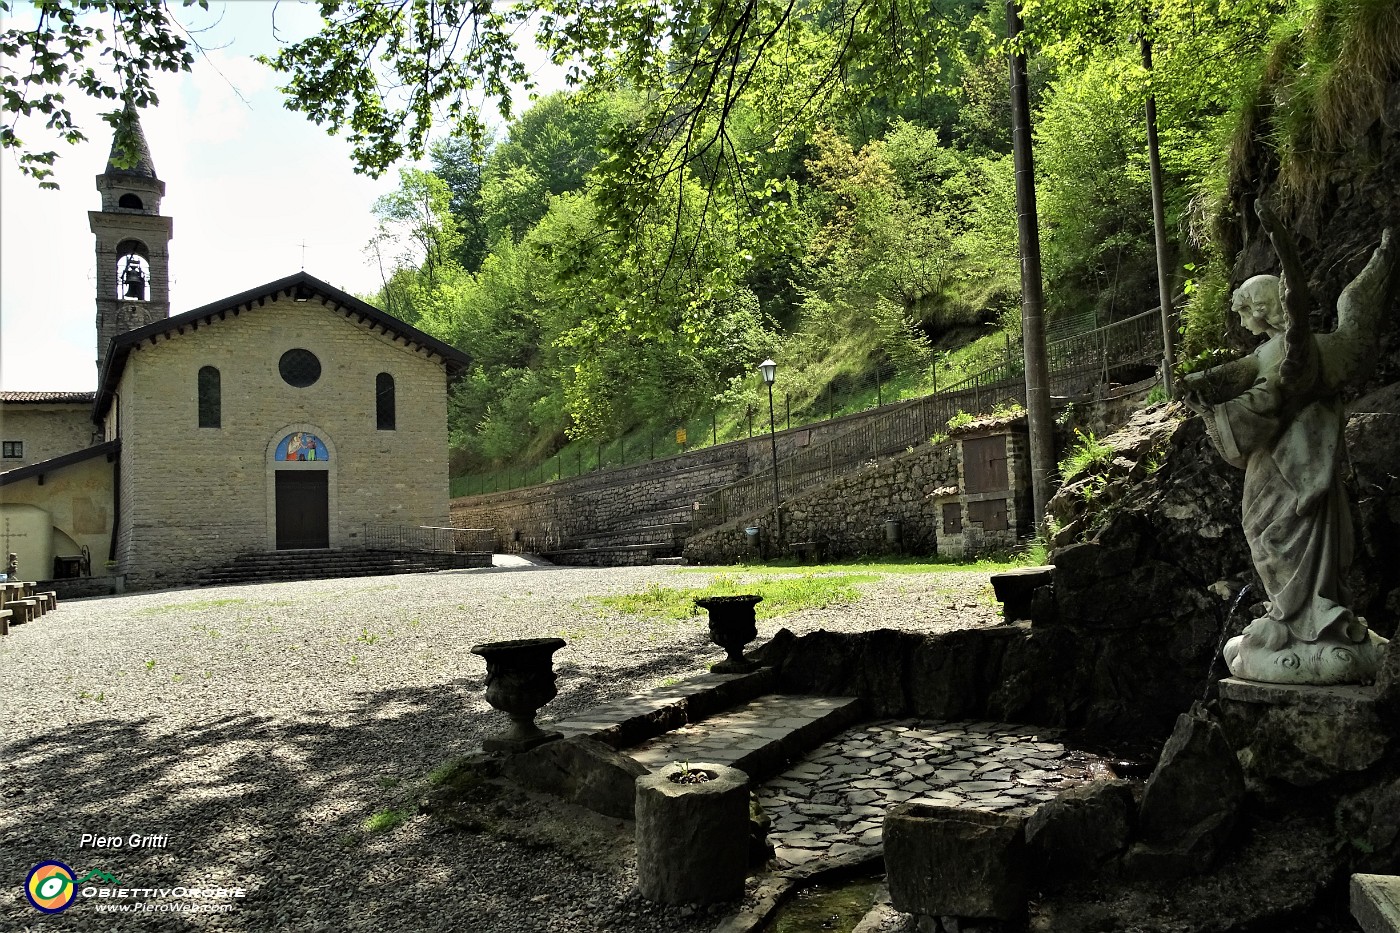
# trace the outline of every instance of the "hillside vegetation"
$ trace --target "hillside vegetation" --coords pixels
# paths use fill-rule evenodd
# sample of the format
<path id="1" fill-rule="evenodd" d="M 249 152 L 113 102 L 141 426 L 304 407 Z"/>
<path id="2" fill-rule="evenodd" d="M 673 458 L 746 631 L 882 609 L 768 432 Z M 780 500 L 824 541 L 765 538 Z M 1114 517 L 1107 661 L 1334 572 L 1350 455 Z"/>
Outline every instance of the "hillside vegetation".
<path id="1" fill-rule="evenodd" d="M 450 401 L 454 473 L 483 475 L 502 468 L 595 461 L 610 444 L 637 450 L 660 434 L 690 424 L 691 443 L 741 436 L 753 415 L 765 429 L 767 399 L 755 365 L 767 356 L 780 362 L 779 422 L 927 392 L 1019 351 L 1019 277 L 1003 5 L 953 2 L 929 14 L 945 18 L 936 64 L 920 81 L 872 95 L 875 76 L 853 71 L 842 78 L 858 108 L 823 99 L 804 109 L 788 99 L 807 44 L 833 41 L 827 33 L 788 23 L 784 56 L 766 56 L 697 160 L 690 135 L 672 144 L 691 161 L 687 170 L 638 177 L 633 155 L 663 104 L 620 81 L 596 81 L 539 99 L 492 140 L 451 138 L 432 148 L 430 169 L 402 169 L 400 189 L 377 204 L 381 233 L 370 246 L 385 276 L 377 304 L 471 354 L 473 367 Z M 1157 3 L 1146 27 L 1153 37 L 1154 71 L 1145 71 L 1137 34 L 1145 28 L 1138 6 L 1026 3 L 1045 286 L 1051 322 L 1106 323 L 1157 305 L 1144 104 L 1152 91 L 1159 112 L 1174 293 L 1188 293 L 1183 356 L 1196 355 L 1224 344 L 1231 215 L 1246 145 L 1270 119 L 1301 192 L 1309 180 L 1304 154 L 1332 128 L 1306 108 L 1332 94 L 1358 54 L 1344 39 L 1394 10 L 1378 0 Z M 1347 99 L 1317 111 L 1331 116 L 1363 105 Z M 1306 61 L 1312 65 L 1307 81 L 1284 78 Z M 1287 108 L 1272 106 L 1285 84 Z"/>

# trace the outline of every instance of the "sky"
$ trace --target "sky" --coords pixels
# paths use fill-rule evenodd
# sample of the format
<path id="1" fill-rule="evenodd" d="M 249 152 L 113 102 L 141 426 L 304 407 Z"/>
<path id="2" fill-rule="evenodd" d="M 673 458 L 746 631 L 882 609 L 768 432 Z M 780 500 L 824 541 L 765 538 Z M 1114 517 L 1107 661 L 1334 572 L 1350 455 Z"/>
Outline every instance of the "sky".
<path id="1" fill-rule="evenodd" d="M 397 168 L 377 180 L 353 173 L 350 144 L 283 107 L 277 76 L 251 56 L 276 52 L 272 17 L 283 39 L 309 35 L 319 22 L 315 7 L 268 0 L 212 2 L 208 13 L 174 7 L 187 28 L 212 27 L 196 36 L 208 55 L 197 58 L 192 72 L 156 78 L 159 105 L 140 113 L 157 175 L 167 186 L 160 213 L 173 218 L 174 234 L 170 246 L 172 316 L 302 270 L 311 274 L 352 294 L 371 294 L 381 284 L 380 271 L 364 251 L 376 228 L 372 210 L 376 198 L 397 188 Z M 0 389 L 11 391 L 90 391 L 95 389 L 95 254 L 87 213 L 101 206 L 94 178 L 105 169 L 112 135 L 97 113 L 111 108 L 72 93 L 68 102 L 90 141 L 74 146 L 44 143 L 60 153 L 54 176 L 61 190 L 47 192 L 19 173 L 13 151 L 0 152 Z M 37 125 L 19 124 L 17 135 L 40 142 Z M 546 90 L 563 85 L 534 65 Z"/>

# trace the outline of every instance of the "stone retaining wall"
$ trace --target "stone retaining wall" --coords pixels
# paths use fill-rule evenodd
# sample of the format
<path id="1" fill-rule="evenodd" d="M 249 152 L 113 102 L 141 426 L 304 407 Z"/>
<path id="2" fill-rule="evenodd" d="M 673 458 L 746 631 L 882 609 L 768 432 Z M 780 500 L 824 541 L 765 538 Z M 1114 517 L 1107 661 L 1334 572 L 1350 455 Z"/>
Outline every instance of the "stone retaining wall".
<path id="1" fill-rule="evenodd" d="M 1034 532 L 1031 503 L 1029 455 L 1024 420 L 994 421 L 989 419 L 967 426 L 952 440 L 936 445 L 920 444 L 907 453 L 857 469 L 812 492 L 783 503 L 786 542 L 817 542 L 833 557 L 887 552 L 885 521 L 901 521 L 901 548 L 905 553 L 957 556 L 1009 549 Z M 451 502 L 451 523 L 457 528 L 494 528 L 498 552 L 550 552 L 591 543 L 582 540 L 612 531 L 692 521 L 691 507 L 707 493 L 770 466 L 773 457 L 768 437 L 756 437 L 671 457 L 502 492 L 459 497 Z M 757 511 L 690 537 L 684 553 L 692 562 L 731 562 L 753 556 L 743 530 L 755 524 L 772 528 L 772 508 Z M 1005 487 L 969 493 L 960 458 L 966 441 L 1005 436 Z M 777 434 L 779 463 L 800 449 L 861 426 L 862 419 L 898 414 L 899 405 Z M 995 523 L 985 516 L 986 504 L 1005 503 Z M 654 540 L 670 539 L 658 528 Z M 602 545 L 647 543 L 621 540 Z"/>
<path id="2" fill-rule="evenodd" d="M 876 462 L 783 504 L 784 552 L 791 552 L 796 542 L 811 542 L 828 559 L 894 552 L 959 556 L 1011 548 L 1032 531 L 1029 521 L 1030 508 L 1029 473 L 1023 429 L 1004 425 L 966 432 L 964 436 L 937 444 L 926 444 L 884 462 Z M 990 436 L 1005 436 L 1010 489 L 994 494 L 1006 500 L 1007 528 L 986 530 L 968 511 L 968 502 L 986 500 L 992 493 L 965 494 L 962 450 L 964 442 Z M 688 538 L 683 554 L 690 563 L 734 563 L 754 556 L 745 528 L 760 526 L 767 556 L 775 556 L 773 512 L 771 508 L 760 515 L 734 521 Z M 961 515 L 960 531 L 945 530 L 943 505 L 952 505 Z M 900 542 L 887 541 L 886 521 L 899 521 Z"/>
<path id="3" fill-rule="evenodd" d="M 457 497 L 451 501 L 451 523 L 458 528 L 497 528 L 497 551 L 552 550 L 580 537 L 628 523 L 633 518 L 688 506 L 704 493 L 772 465 L 772 443 L 765 432 L 751 437 L 659 459 L 502 492 Z M 779 461 L 805 448 L 826 442 L 874 420 L 917 405 L 917 401 L 907 401 L 775 433 Z"/>
<path id="4" fill-rule="evenodd" d="M 708 462 L 695 463 L 690 457 L 674 457 L 616 470 L 594 473 L 504 492 L 457 498 L 451 502 L 451 523 L 458 528 L 495 528 L 497 552 L 554 550 L 588 534 L 616 526 L 627 520 L 685 506 L 702 491 L 741 478 L 749 472 L 747 460 L 734 456 L 742 451 L 730 450 Z"/>

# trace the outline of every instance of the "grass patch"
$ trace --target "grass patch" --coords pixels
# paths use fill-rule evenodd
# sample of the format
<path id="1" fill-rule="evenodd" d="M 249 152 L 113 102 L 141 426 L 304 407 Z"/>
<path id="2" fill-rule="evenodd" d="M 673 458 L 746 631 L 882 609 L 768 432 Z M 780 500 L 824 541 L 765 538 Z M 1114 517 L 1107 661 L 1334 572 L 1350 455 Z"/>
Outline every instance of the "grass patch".
<path id="1" fill-rule="evenodd" d="M 218 608 L 245 603 L 249 601 L 243 598 L 224 598 L 162 605 L 139 610 L 135 614 L 142 615 L 155 615 L 178 611 L 194 611 Z"/>
<path id="2" fill-rule="evenodd" d="M 395 829 L 407 822 L 413 815 L 408 809 L 387 809 L 376 812 L 363 822 L 362 827 L 367 834 L 379 834 L 386 833 Z"/>
<path id="3" fill-rule="evenodd" d="M 442 786 L 452 782 L 467 765 L 467 759 L 456 757 L 443 762 L 429 772 L 426 779 L 428 784 L 435 787 Z"/>
<path id="4" fill-rule="evenodd" d="M 860 597 L 855 584 L 877 581 L 879 576 L 873 573 L 819 574 L 809 570 L 799 576 L 763 576 L 756 579 L 744 579 L 728 574 L 717 576 L 708 586 L 693 588 L 673 588 L 652 584 L 639 592 L 617 596 L 599 598 L 596 603 L 624 613 L 682 620 L 698 613 L 693 601 L 698 597 L 733 595 L 752 592 L 760 594 L 765 598 L 756 608 L 757 618 L 771 618 L 799 611 L 853 602 Z"/>

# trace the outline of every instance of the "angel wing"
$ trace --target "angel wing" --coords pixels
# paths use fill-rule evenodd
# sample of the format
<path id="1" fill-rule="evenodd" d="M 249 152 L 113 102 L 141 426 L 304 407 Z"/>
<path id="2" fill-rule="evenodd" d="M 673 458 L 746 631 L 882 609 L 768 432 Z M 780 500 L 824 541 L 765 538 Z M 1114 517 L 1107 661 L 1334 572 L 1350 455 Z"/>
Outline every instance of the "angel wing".
<path id="1" fill-rule="evenodd" d="M 1391 228 L 1383 230 L 1380 244 L 1363 270 L 1342 292 L 1338 301 L 1338 323 L 1334 332 L 1316 335 L 1325 384 L 1334 388 L 1364 377 L 1374 365 L 1379 351 L 1379 333 L 1381 320 L 1388 305 L 1389 286 L 1396 261 L 1396 252 Z"/>
<path id="2" fill-rule="evenodd" d="M 1260 200 L 1255 203 L 1256 212 L 1280 260 L 1282 271 L 1280 282 L 1281 297 L 1286 315 L 1285 336 L 1285 354 L 1280 367 L 1281 384 L 1286 387 L 1310 387 L 1315 384 L 1317 373 L 1309 316 L 1315 306 L 1295 243 L 1288 231 L 1265 201 Z"/>

